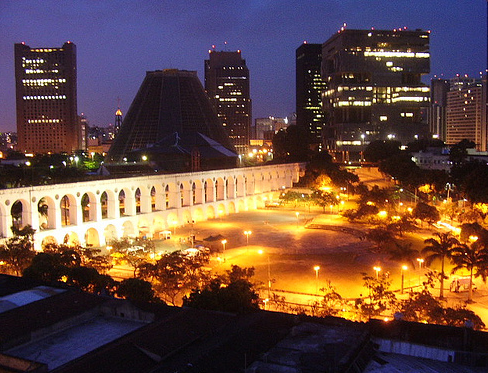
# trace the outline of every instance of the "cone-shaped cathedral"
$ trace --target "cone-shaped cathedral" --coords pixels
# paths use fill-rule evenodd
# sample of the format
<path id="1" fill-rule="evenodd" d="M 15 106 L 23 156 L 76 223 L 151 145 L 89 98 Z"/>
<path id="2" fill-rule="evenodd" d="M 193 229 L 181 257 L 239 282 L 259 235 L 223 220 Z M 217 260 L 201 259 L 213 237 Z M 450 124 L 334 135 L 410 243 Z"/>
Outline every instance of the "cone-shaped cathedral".
<path id="1" fill-rule="evenodd" d="M 125 159 L 137 160 L 138 155 L 144 154 L 144 160 L 149 157 L 163 169 L 174 171 L 195 171 L 189 164 L 196 164 L 191 158 L 198 154 L 198 164 L 202 170 L 212 168 L 210 164 L 219 165 L 215 168 L 235 167 L 237 155 L 205 92 L 196 72 L 177 70 L 168 70 L 147 72 L 144 80 L 125 117 L 119 132 L 110 149 L 107 156 L 108 162 L 121 162 Z M 175 169 L 175 165 L 161 165 L 179 157 L 179 169 Z M 206 157 L 213 158 L 208 165 Z M 221 161 L 215 160 L 222 157 Z"/>

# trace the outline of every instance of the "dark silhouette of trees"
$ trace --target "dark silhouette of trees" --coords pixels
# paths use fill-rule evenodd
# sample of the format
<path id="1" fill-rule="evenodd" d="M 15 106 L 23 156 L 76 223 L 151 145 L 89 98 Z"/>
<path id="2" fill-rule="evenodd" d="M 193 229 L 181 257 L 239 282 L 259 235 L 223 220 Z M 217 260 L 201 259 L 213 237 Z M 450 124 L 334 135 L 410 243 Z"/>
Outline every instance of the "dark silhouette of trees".
<path id="1" fill-rule="evenodd" d="M 201 288 L 197 288 L 192 291 L 188 297 L 184 296 L 183 305 L 196 308 L 238 313 L 245 313 L 257 311 L 259 308 L 259 297 L 251 280 L 254 274 L 254 268 L 243 268 L 233 265 L 231 270 L 226 271 L 225 275 L 218 276 L 212 279 L 208 284 Z"/>
<path id="2" fill-rule="evenodd" d="M 120 297 L 138 302 L 148 303 L 157 301 L 151 283 L 142 279 L 135 278 L 125 279 L 126 280 L 121 281 L 117 288 L 116 294 Z"/>
<path id="3" fill-rule="evenodd" d="M 29 224 L 21 229 L 12 225 L 11 229 L 14 235 L 14 236 L 8 239 L 6 243 L 0 247 L 0 261 L 4 262 L 1 267 L 5 268 L 7 272 L 17 274 L 15 275 L 20 276 L 23 270 L 28 267 L 36 254 L 33 245 L 33 238 L 35 231 Z"/>

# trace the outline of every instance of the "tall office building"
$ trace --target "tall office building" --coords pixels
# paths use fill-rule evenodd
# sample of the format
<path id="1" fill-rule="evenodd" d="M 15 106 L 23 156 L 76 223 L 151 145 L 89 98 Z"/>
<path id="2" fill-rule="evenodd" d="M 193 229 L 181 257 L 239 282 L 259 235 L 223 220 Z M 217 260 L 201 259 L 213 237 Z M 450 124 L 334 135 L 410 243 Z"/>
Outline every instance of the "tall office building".
<path id="1" fill-rule="evenodd" d="M 327 142 L 327 147 L 332 150 L 341 151 L 346 160 L 350 153 L 360 153 L 366 144 L 375 139 L 395 139 L 405 143 L 412 141 L 416 138 L 426 136 L 428 132 L 426 110 L 429 104 L 429 87 L 421 82 L 422 75 L 430 71 L 429 31 L 409 31 L 405 29 L 385 30 L 351 30 L 343 28 L 339 32 L 327 40 L 322 46 L 322 77 L 327 84 L 323 96 L 323 105 L 325 114 L 332 133 Z"/>
<path id="2" fill-rule="evenodd" d="M 209 59 L 205 61 L 205 89 L 212 102 L 221 121 L 228 135 L 238 154 L 246 154 L 249 146 L 252 113 L 250 93 L 249 71 L 246 65 L 246 61 L 241 56 L 241 51 L 232 52 L 228 51 L 221 51 L 209 50 Z"/>
<path id="3" fill-rule="evenodd" d="M 36 153 L 47 153 L 72 152 L 83 148 L 83 137 L 80 119 L 77 114 L 77 84 L 76 61 L 76 47 L 74 43 L 67 42 L 60 48 L 31 48 L 23 43 L 15 44 L 15 66 L 18 149 L 23 152 Z"/>
<path id="4" fill-rule="evenodd" d="M 447 129 L 446 120 L 447 94 L 450 89 L 450 84 L 448 80 L 439 78 L 431 79 L 430 111 L 429 109 L 429 129 L 434 138 L 437 138 L 445 142 L 446 140 L 446 127 Z"/>
<path id="5" fill-rule="evenodd" d="M 488 136 L 486 111 L 487 99 L 487 91 L 486 76 L 483 80 L 470 78 L 462 79 L 458 78 L 451 79 L 451 89 L 447 94 L 447 98 L 446 121 L 447 125 L 446 138 L 446 144 L 452 145 L 457 143 L 464 139 L 472 141 L 476 144 L 476 149 L 480 151 L 488 151 Z"/>
<path id="6" fill-rule="evenodd" d="M 307 129 L 311 136 L 310 140 L 311 144 L 321 145 L 322 141 L 322 132 L 324 124 L 324 114 L 322 108 L 321 95 L 325 88 L 325 83 L 321 77 L 322 49 L 322 44 L 309 44 L 305 42 L 296 50 L 296 105 L 297 125 L 301 126 Z"/>

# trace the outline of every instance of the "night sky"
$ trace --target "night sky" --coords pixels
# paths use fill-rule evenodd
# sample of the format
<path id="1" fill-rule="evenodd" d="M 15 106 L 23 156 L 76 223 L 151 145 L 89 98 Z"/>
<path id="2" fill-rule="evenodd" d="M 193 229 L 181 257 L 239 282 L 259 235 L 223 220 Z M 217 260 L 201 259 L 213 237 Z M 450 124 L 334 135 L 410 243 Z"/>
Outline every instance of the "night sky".
<path id="1" fill-rule="evenodd" d="M 15 131 L 14 43 L 24 42 L 31 47 L 61 47 L 66 40 L 77 44 L 78 70 L 78 112 L 86 115 L 91 125 L 105 126 L 113 122 L 118 100 L 125 115 L 147 71 L 169 68 L 196 70 L 203 85 L 203 66 L 212 45 L 218 50 L 241 50 L 251 73 L 251 97 L 253 101 L 253 117 L 286 116 L 295 111 L 295 50 L 305 40 L 311 43 L 322 43 L 340 28 L 345 21 L 350 29 L 391 29 L 405 26 L 411 29 L 431 30 L 431 74 L 425 81 L 435 74 L 449 78 L 458 73 L 476 76 L 487 68 L 487 0 L 204 0 L 145 0 L 141 1 L 113 0 L 0 0 L 0 131 Z"/>

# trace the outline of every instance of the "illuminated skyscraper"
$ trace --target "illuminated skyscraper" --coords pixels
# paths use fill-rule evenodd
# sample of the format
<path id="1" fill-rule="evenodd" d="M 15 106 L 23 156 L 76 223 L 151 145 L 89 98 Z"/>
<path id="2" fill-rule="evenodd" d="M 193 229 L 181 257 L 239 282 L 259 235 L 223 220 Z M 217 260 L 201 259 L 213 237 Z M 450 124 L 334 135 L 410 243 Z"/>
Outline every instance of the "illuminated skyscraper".
<path id="1" fill-rule="evenodd" d="M 323 96 L 323 105 L 328 124 L 333 131 L 333 135 L 329 137 L 327 144 L 329 149 L 341 151 L 346 160 L 350 152 L 358 154 L 371 140 L 382 139 L 395 139 L 405 143 L 428 134 L 427 121 L 427 108 L 429 104 L 429 87 L 421 82 L 421 76 L 430 72 L 429 32 L 420 30 L 410 31 L 405 29 L 385 30 L 349 30 L 344 27 L 322 45 L 322 77 L 327 84 Z"/>
<path id="2" fill-rule="evenodd" d="M 296 51 L 296 105 L 297 125 L 305 127 L 311 135 L 310 142 L 313 144 L 322 144 L 322 131 L 324 124 L 324 115 L 321 102 L 321 95 L 325 88 L 325 84 L 321 77 L 322 48 L 322 44 L 313 44 L 303 43 Z"/>
<path id="3" fill-rule="evenodd" d="M 31 48 L 23 43 L 15 44 L 15 68 L 18 145 L 19 152 L 46 153 L 72 152 L 83 148 L 83 137 L 80 120 L 77 114 L 77 84 L 76 61 L 76 47 L 74 43 L 67 42 L 60 48 Z"/>
<path id="4" fill-rule="evenodd" d="M 445 79 L 436 78 L 431 80 L 431 89 L 429 117 L 429 128 L 432 136 L 446 142 L 446 117 L 447 95 L 449 91 L 449 81 Z"/>
<path id="5" fill-rule="evenodd" d="M 250 130 L 252 115 L 250 92 L 249 71 L 246 65 L 246 61 L 241 57 L 241 51 L 232 52 L 211 50 L 209 53 L 209 59 L 205 61 L 205 89 L 215 108 L 218 116 L 227 132 L 230 139 L 236 150 L 240 154 L 246 154 L 249 146 Z"/>
<path id="6" fill-rule="evenodd" d="M 446 123 L 447 123 L 446 142 L 449 146 L 455 144 L 465 139 L 472 141 L 476 144 L 476 149 L 480 151 L 488 151 L 488 133 L 486 112 L 487 100 L 487 88 L 486 79 L 461 78 L 455 78 L 450 81 L 451 85 L 451 89 L 447 94 Z"/>

